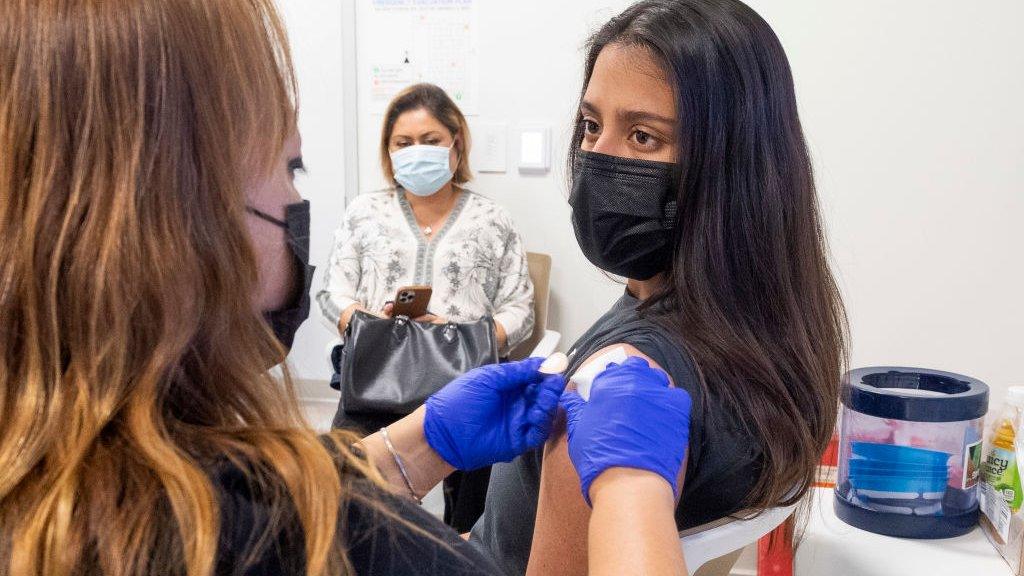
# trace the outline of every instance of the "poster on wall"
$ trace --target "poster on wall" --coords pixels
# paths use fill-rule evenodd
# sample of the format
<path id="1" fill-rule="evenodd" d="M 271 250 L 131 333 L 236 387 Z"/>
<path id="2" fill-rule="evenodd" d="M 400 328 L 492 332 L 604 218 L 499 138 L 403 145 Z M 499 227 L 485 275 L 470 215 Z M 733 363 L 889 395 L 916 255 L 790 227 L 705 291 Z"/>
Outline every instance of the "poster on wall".
<path id="1" fill-rule="evenodd" d="M 476 0 L 370 0 L 371 4 L 357 24 L 369 62 L 369 78 L 360 79 L 369 83 L 370 112 L 383 113 L 391 99 L 406 86 L 420 82 L 428 82 L 439 85 L 448 93 L 465 114 L 477 114 L 479 69 L 477 4 Z"/>

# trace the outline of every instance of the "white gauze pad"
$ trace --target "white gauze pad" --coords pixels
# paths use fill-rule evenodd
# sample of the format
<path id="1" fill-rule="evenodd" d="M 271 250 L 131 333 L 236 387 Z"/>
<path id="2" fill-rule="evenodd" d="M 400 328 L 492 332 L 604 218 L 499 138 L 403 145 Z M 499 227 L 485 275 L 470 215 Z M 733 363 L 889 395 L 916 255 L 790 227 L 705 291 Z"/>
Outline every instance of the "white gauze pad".
<path id="1" fill-rule="evenodd" d="M 556 352 L 547 358 L 541 365 L 538 371 L 541 373 L 551 375 L 563 373 L 568 366 L 568 360 L 566 355 L 560 352 Z"/>
<path id="2" fill-rule="evenodd" d="M 570 378 L 570 382 L 576 385 L 577 391 L 584 400 L 589 400 L 593 379 L 607 368 L 609 364 L 613 363 L 620 364 L 626 361 L 628 357 L 623 347 L 617 347 L 597 357 L 588 364 L 579 370 Z"/>

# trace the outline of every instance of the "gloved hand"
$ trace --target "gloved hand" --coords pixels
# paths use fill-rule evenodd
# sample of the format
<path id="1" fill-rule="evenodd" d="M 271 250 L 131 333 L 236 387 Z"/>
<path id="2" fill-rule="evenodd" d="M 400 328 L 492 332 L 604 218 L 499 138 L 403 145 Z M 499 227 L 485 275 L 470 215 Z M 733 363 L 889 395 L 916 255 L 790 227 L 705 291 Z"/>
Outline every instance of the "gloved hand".
<path id="1" fill-rule="evenodd" d="M 685 390 L 669 387 L 668 377 L 663 371 L 652 368 L 644 358 L 631 357 L 620 365 L 613 363 L 593 380 L 589 403 L 574 391 L 563 395 L 560 403 L 567 413 L 569 455 L 581 480 L 581 489 L 586 502 L 590 505 L 589 489 L 593 481 L 608 468 L 619 467 L 642 469 L 657 473 L 670 483 L 674 494 L 678 496 L 677 480 L 688 446 L 691 399 Z"/>
<path id="2" fill-rule="evenodd" d="M 492 365 L 473 370 L 454 380 L 426 400 L 424 431 L 428 443 L 446 462 L 460 470 L 471 470 L 499 462 L 508 462 L 521 453 L 539 446 L 548 438 L 565 382 L 563 375 L 548 375 L 537 372 L 544 358 L 531 358 L 523 361 Z"/>

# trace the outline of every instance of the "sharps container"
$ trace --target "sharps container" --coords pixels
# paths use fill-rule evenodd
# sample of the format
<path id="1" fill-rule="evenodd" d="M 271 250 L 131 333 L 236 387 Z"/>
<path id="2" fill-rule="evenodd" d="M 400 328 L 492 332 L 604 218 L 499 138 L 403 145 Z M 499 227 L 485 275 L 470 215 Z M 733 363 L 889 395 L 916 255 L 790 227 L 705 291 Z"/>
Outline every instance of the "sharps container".
<path id="1" fill-rule="evenodd" d="M 988 407 L 988 386 L 981 381 L 964 375 L 927 369 L 900 367 L 869 367 L 852 370 L 845 375 L 841 392 L 842 405 L 838 470 L 834 507 L 837 516 L 850 525 L 879 534 L 912 538 L 946 538 L 968 533 L 977 523 L 979 505 L 977 487 L 981 468 L 983 419 Z"/>

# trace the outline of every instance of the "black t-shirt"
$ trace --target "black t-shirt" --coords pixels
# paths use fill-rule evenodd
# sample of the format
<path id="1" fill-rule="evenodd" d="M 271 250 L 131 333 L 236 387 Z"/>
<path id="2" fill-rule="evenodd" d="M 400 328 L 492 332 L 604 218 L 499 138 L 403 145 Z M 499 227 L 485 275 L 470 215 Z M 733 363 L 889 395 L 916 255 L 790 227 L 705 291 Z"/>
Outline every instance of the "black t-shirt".
<path id="1" fill-rule="evenodd" d="M 638 312 L 639 301 L 627 292 L 570 348 L 570 363 L 566 374 L 571 374 L 594 353 L 612 344 L 623 343 L 632 345 L 651 358 L 669 373 L 676 386 L 688 390 L 692 400 L 688 458 L 681 500 L 676 512 L 677 525 L 682 530 L 716 520 L 739 510 L 753 487 L 760 472 L 760 447 L 758 442 L 740 423 L 735 414 L 724 406 L 713 389 L 705 393 L 699 383 L 692 360 L 675 338 L 661 326 Z M 542 454 L 540 449 L 524 454 L 509 464 L 498 464 L 493 467 L 484 514 L 473 528 L 471 542 L 509 574 L 525 574 L 530 551 L 539 491 Z"/>
<path id="2" fill-rule="evenodd" d="M 339 517 L 338 533 L 344 542 L 348 557 L 358 575 L 479 576 L 499 573 L 492 563 L 454 532 L 414 502 L 382 491 L 364 478 L 358 478 L 345 485 L 353 491 Z M 281 530 L 269 537 L 269 543 L 257 558 L 251 558 L 255 541 L 263 535 L 268 524 L 270 510 L 250 486 L 246 476 L 232 465 L 222 465 L 213 474 L 219 489 L 221 520 L 221 529 L 216 571 L 217 575 L 272 576 L 305 575 L 305 543 L 300 525 L 291 513 Z M 421 534 L 353 495 L 363 496 L 382 503 L 389 512 L 429 534 Z"/>

